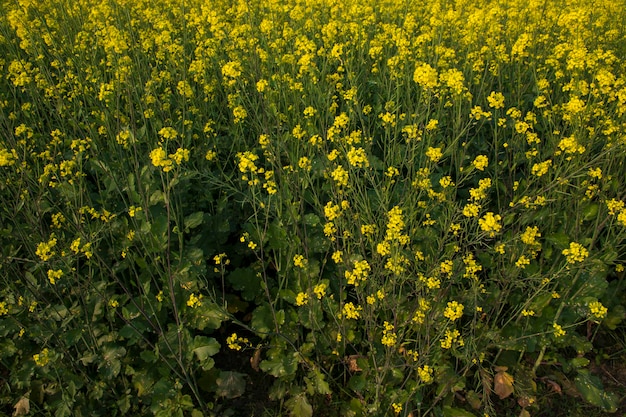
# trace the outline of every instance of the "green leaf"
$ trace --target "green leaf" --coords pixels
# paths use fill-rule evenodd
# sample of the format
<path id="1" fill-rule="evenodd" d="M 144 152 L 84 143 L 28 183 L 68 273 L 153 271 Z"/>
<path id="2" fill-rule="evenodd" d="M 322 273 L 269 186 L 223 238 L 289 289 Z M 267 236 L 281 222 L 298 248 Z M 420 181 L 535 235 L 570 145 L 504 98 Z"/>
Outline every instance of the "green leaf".
<path id="1" fill-rule="evenodd" d="M 583 220 L 588 221 L 593 219 L 597 217 L 599 206 L 597 203 L 592 203 L 594 204 L 589 204 L 585 206 L 582 210 L 583 216 Z"/>
<path id="2" fill-rule="evenodd" d="M 272 313 L 272 308 L 266 303 L 255 309 L 252 315 L 251 325 L 254 331 L 257 332 L 260 337 L 265 338 L 267 335 L 275 330 L 274 320 L 274 316 Z M 280 311 L 276 312 L 276 320 L 278 321 L 277 325 L 283 325 L 285 316 L 284 311 Z"/>
<path id="3" fill-rule="evenodd" d="M 184 225 L 185 231 L 192 229 L 198 226 L 203 223 L 203 220 L 204 214 L 202 211 L 198 211 L 184 218 Z"/>
<path id="4" fill-rule="evenodd" d="M 191 350 L 192 354 L 196 356 L 201 365 L 203 370 L 207 370 L 211 369 L 214 365 L 214 361 L 211 357 L 219 352 L 220 348 L 220 344 L 213 338 L 211 338 L 204 336 L 196 336 L 193 341 L 191 345 Z"/>
<path id="5" fill-rule="evenodd" d="M 444 417 L 476 417 L 475 414 L 463 409 L 450 407 L 451 406 L 444 406 L 443 409 L 443 413 Z"/>
<path id="6" fill-rule="evenodd" d="M 295 396 L 289 399 L 285 402 L 285 406 L 289 411 L 289 415 L 292 417 L 312 417 L 313 413 L 313 408 L 309 403 L 306 395 L 302 393 Z"/>
<path id="7" fill-rule="evenodd" d="M 575 384 L 578 391 L 582 396 L 584 400 L 610 413 L 615 412 L 617 409 L 618 400 L 615 394 L 606 392 L 599 378 L 593 375 L 587 370 L 579 370 L 578 374 L 575 378 Z"/>
<path id="8" fill-rule="evenodd" d="M 241 292 L 241 297 L 247 301 L 253 301 L 257 295 L 262 294 L 262 289 L 261 284 L 262 280 L 258 278 L 256 272 L 251 268 L 237 268 L 227 275 L 226 280 L 231 283 L 232 287 L 236 290 Z"/>
<path id="9" fill-rule="evenodd" d="M 297 358 L 293 354 L 282 352 L 268 359 L 261 361 L 259 366 L 261 370 L 277 378 L 294 375 L 298 366 Z"/>
<path id="10" fill-rule="evenodd" d="M 229 371 L 221 371 L 219 376 L 216 381 L 217 386 L 216 395 L 230 399 L 237 398 L 244 394 L 246 385 L 246 381 L 245 380 L 246 374 Z"/>

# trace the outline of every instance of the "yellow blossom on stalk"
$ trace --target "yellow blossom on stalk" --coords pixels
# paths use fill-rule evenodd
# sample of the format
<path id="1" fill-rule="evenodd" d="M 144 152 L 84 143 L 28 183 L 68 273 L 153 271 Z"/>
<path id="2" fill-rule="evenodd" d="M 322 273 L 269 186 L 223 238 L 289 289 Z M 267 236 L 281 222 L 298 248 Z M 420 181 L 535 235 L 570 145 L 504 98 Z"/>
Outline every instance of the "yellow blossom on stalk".
<path id="1" fill-rule="evenodd" d="M 583 145 L 580 145 L 574 136 L 569 136 L 571 137 L 564 138 L 559 142 L 558 147 L 560 149 L 555 152 L 555 155 L 559 155 L 564 152 L 565 154 L 584 153 L 586 149 Z"/>
<path id="2" fill-rule="evenodd" d="M 327 284 L 325 283 L 318 283 L 313 289 L 313 291 L 318 299 L 319 299 L 323 298 L 326 294 Z"/>
<path id="3" fill-rule="evenodd" d="M 332 260 L 337 264 L 343 262 L 343 251 L 334 251 L 331 257 L 332 257 Z"/>
<path id="4" fill-rule="evenodd" d="M 531 316 L 535 316 L 535 314 L 536 314 L 534 310 L 529 310 L 523 309 L 521 313 L 522 315 L 522 316 L 526 317 Z"/>
<path id="5" fill-rule="evenodd" d="M 454 321 L 462 317 L 463 314 L 464 306 L 456 301 L 452 301 L 447 303 L 447 307 L 444 311 L 444 317 L 448 318 L 449 320 Z"/>
<path id="6" fill-rule="evenodd" d="M 189 159 L 189 155 L 190 153 L 188 149 L 178 148 L 174 154 L 170 154 L 169 157 L 172 161 L 176 162 L 177 165 L 179 165 L 184 161 L 188 161 Z"/>
<path id="7" fill-rule="evenodd" d="M 609 310 L 598 301 L 594 301 L 589 303 L 589 310 L 591 315 L 596 319 L 600 320 L 606 317 L 608 311 Z"/>
<path id="8" fill-rule="evenodd" d="M 344 304 L 343 311 L 344 316 L 348 319 L 358 319 L 360 316 L 360 312 L 363 308 L 361 306 L 355 307 L 353 303 L 351 302 L 347 302 L 349 303 Z"/>
<path id="9" fill-rule="evenodd" d="M 57 280 L 61 278 L 63 276 L 63 272 L 60 268 L 59 270 L 48 270 L 47 274 L 50 284 L 55 285 Z"/>
<path id="10" fill-rule="evenodd" d="M 296 305 L 298 306 L 302 306 L 307 304 L 308 302 L 308 298 L 309 298 L 308 294 L 303 292 L 299 292 L 296 297 Z"/>
<path id="11" fill-rule="evenodd" d="M 268 86 L 268 81 L 264 79 L 260 79 L 256 84 L 256 88 L 259 93 L 260 93 L 264 92 L 267 88 Z"/>
<path id="12" fill-rule="evenodd" d="M 453 261 L 451 260 L 446 260 L 440 263 L 440 270 L 442 274 L 446 275 L 449 277 L 451 277 L 453 270 Z"/>
<path id="13" fill-rule="evenodd" d="M 484 155 L 478 155 L 474 160 L 472 163 L 477 170 L 484 171 L 484 170 L 488 165 L 488 157 Z"/>
<path id="14" fill-rule="evenodd" d="M 401 403 L 392 403 L 392 406 L 394 414 L 397 415 L 402 411 L 403 407 Z"/>
<path id="15" fill-rule="evenodd" d="M 381 341 L 382 344 L 389 347 L 393 347 L 396 344 L 397 340 L 397 336 L 395 332 L 392 330 L 394 330 L 394 326 L 386 321 L 385 321 L 383 327 L 384 325 L 383 333 Z"/>
<path id="16" fill-rule="evenodd" d="M 295 266 L 301 268 L 305 268 L 308 261 L 304 257 L 304 256 L 300 254 L 296 254 L 295 256 L 294 254 L 293 261 Z"/>
<path id="17" fill-rule="evenodd" d="M 131 205 L 128 210 L 128 212 L 130 217 L 135 217 L 136 213 L 142 210 L 142 207 L 137 207 L 133 205 Z"/>
<path id="18" fill-rule="evenodd" d="M 348 185 L 348 172 L 342 167 L 344 166 L 339 165 L 336 169 L 332 171 L 331 176 L 332 178 L 335 182 L 337 186 L 344 186 L 344 187 Z"/>
<path id="19" fill-rule="evenodd" d="M 338 204 L 334 204 L 331 200 L 324 206 L 324 214 L 328 221 L 332 221 L 339 217 L 341 213 L 341 208 Z"/>
<path id="20" fill-rule="evenodd" d="M 455 342 L 459 342 L 459 345 L 463 345 L 463 341 L 460 337 L 460 332 L 456 329 L 452 330 L 446 329 L 446 330 L 444 338 L 440 339 L 440 344 L 443 349 L 449 349 L 453 346 L 451 345 Z"/>
<path id="21" fill-rule="evenodd" d="M 161 137 L 167 140 L 171 140 L 175 139 L 178 135 L 178 133 L 174 128 L 170 127 L 164 127 L 158 132 Z"/>
<path id="22" fill-rule="evenodd" d="M 502 227 L 501 223 L 500 225 L 501 217 L 499 214 L 495 215 L 491 212 L 487 212 L 483 218 L 479 219 L 479 225 L 482 230 L 489 233 L 489 237 L 494 237 L 496 233 L 500 231 Z"/>
<path id="23" fill-rule="evenodd" d="M 618 223 L 622 224 L 621 225 L 626 227 L 626 209 L 622 209 L 618 215 L 617 218 Z"/>
<path id="24" fill-rule="evenodd" d="M 50 361 L 50 353 L 48 349 L 44 348 L 39 354 L 35 354 L 33 355 L 33 359 L 36 365 L 42 367 L 47 365 Z"/>
<path id="25" fill-rule="evenodd" d="M 534 164 L 531 169 L 532 174 L 538 177 L 545 175 L 548 171 L 552 163 L 552 160 L 546 160 L 546 161 L 539 163 Z"/>
<path id="26" fill-rule="evenodd" d="M 65 221 L 66 221 L 66 219 L 62 213 L 56 213 L 54 214 L 53 214 L 51 219 L 54 228 L 60 229 Z"/>
<path id="27" fill-rule="evenodd" d="M 481 206 L 473 203 L 469 203 L 463 207 L 463 215 L 467 217 L 477 217 Z"/>
<path id="28" fill-rule="evenodd" d="M 162 168 L 164 172 L 168 172 L 172 170 L 173 166 L 173 161 L 167 158 L 166 152 L 161 148 L 156 148 L 150 152 L 150 156 L 153 166 Z"/>
<path id="29" fill-rule="evenodd" d="M 345 271 L 344 275 L 349 285 L 358 286 L 360 282 L 364 282 L 367 278 L 368 274 L 371 270 L 369 263 L 365 260 L 355 262 L 353 271 Z"/>
<path id="30" fill-rule="evenodd" d="M 369 167 L 369 163 L 366 152 L 363 148 L 359 148 L 351 147 L 347 154 L 347 158 L 350 165 L 354 167 L 359 168 Z"/>
<path id="31" fill-rule="evenodd" d="M 588 172 L 588 175 L 593 178 L 598 179 L 602 179 L 602 169 L 600 168 L 594 168 L 596 169 L 590 168 Z"/>
<path id="32" fill-rule="evenodd" d="M 446 188 L 455 185 L 450 176 L 443 176 L 439 181 L 439 183 L 442 188 Z"/>
<path id="33" fill-rule="evenodd" d="M 36 255 L 39 256 L 42 261 L 46 261 L 50 259 L 55 253 L 52 249 L 54 248 L 57 243 L 57 239 L 55 238 L 53 233 L 50 239 L 46 242 L 42 242 L 38 244 L 36 251 Z"/>
<path id="34" fill-rule="evenodd" d="M 442 148 L 439 148 L 429 147 L 426 152 L 425 154 L 432 162 L 437 163 L 443 156 Z"/>
<path id="35" fill-rule="evenodd" d="M 494 92 L 493 90 L 487 98 L 488 106 L 495 109 L 499 109 L 504 108 L 504 101 L 505 99 L 503 94 L 499 92 Z"/>
<path id="36" fill-rule="evenodd" d="M 7 306 L 6 302 L 2 301 L 1 303 L 0 301 L 0 317 L 4 315 L 7 315 L 9 311 L 7 307 Z"/>
<path id="37" fill-rule="evenodd" d="M 427 131 L 432 131 L 438 128 L 439 121 L 435 119 L 430 119 L 426 125 L 425 128 Z"/>
<path id="38" fill-rule="evenodd" d="M 435 88 L 438 84 L 438 75 L 436 70 L 427 63 L 423 63 L 416 65 L 413 76 L 413 80 L 418 84 L 425 89 L 431 89 Z"/>
<path id="39" fill-rule="evenodd" d="M 466 278 L 474 279 L 474 280 L 478 279 L 477 273 L 482 271 L 482 266 L 476 262 L 474 256 L 471 252 L 463 257 L 463 262 L 465 267 L 465 271 L 463 277 Z"/>
<path id="40" fill-rule="evenodd" d="M 201 293 L 198 297 L 193 293 L 191 293 L 187 301 L 187 306 L 194 308 L 195 308 L 201 305 L 201 301 L 203 297 Z"/>
<path id="41" fill-rule="evenodd" d="M 397 241 L 403 244 L 407 244 L 409 239 L 408 235 L 402 233 L 405 226 L 402 214 L 402 209 L 398 206 L 394 206 L 388 213 L 389 222 L 388 221 L 385 239 L 387 241 Z"/>
<path id="42" fill-rule="evenodd" d="M 519 259 L 515 262 L 516 267 L 523 269 L 528 265 L 530 264 L 530 260 L 525 256 L 523 255 L 519 257 Z"/>
<path id="43" fill-rule="evenodd" d="M 433 375 L 434 371 L 433 368 L 432 368 L 427 365 L 423 365 L 423 366 L 418 368 L 417 371 L 418 375 L 422 382 L 426 384 L 432 383 L 433 379 Z"/>
<path id="44" fill-rule="evenodd" d="M 376 228 L 374 224 L 368 224 L 366 225 L 362 225 L 360 229 L 361 229 L 361 234 L 365 236 L 367 236 L 371 235 L 375 232 Z"/>
<path id="45" fill-rule="evenodd" d="M 558 324 L 555 321 L 553 324 L 553 332 L 555 337 L 558 338 L 559 338 L 565 335 L 566 333 L 566 331 L 562 329 L 562 327 Z"/>
<path id="46" fill-rule="evenodd" d="M 250 341 L 246 338 L 240 337 L 235 333 L 231 334 L 226 340 L 227 345 L 230 349 L 234 350 L 239 351 L 243 348 L 240 344 L 246 344 Z"/>
<path id="47" fill-rule="evenodd" d="M 215 150 L 208 150 L 205 155 L 205 159 L 208 161 L 212 161 L 216 159 L 218 154 L 217 153 Z"/>
<path id="48" fill-rule="evenodd" d="M 79 253 L 80 250 L 81 238 L 79 237 L 72 241 L 72 243 L 70 244 L 70 248 L 75 254 Z"/>
<path id="49" fill-rule="evenodd" d="M 303 170 L 308 172 L 309 171 L 312 169 L 312 164 L 311 160 L 307 157 L 301 157 L 298 162 L 298 167 Z"/>
<path id="50" fill-rule="evenodd" d="M 17 159 L 17 153 L 14 148 L 10 151 L 4 148 L 0 148 L 0 167 L 9 166 L 13 165 Z"/>
<path id="51" fill-rule="evenodd" d="M 570 263 L 583 262 L 585 258 L 587 258 L 589 254 L 586 248 L 580 244 L 576 242 L 571 242 L 568 249 L 563 249 L 562 253 L 566 258 L 567 262 Z"/>
<path id="52" fill-rule="evenodd" d="M 538 243 L 536 239 L 536 238 L 541 237 L 541 232 L 540 234 L 539 230 L 537 226 L 530 227 L 530 226 L 526 228 L 526 230 L 521 234 L 521 238 L 522 242 L 528 245 L 535 245 Z"/>

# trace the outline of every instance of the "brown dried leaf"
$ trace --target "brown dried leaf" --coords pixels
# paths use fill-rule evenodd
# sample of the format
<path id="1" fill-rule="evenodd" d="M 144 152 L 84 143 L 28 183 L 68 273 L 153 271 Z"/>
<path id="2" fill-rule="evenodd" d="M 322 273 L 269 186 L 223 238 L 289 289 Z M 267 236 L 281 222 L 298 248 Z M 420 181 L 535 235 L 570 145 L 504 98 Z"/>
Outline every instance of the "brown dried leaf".
<path id="1" fill-rule="evenodd" d="M 500 399 L 506 398 L 512 394 L 514 390 L 513 387 L 514 380 L 513 376 L 503 371 L 501 371 L 496 373 L 494 377 L 494 392 L 498 395 Z"/>
<path id="2" fill-rule="evenodd" d="M 14 417 L 26 415 L 29 413 L 30 409 L 29 398 L 23 397 L 14 405 L 15 410 L 13 414 Z"/>
<path id="3" fill-rule="evenodd" d="M 351 355 L 346 358 L 347 360 L 348 366 L 350 371 L 353 372 L 362 371 L 357 362 L 357 359 L 361 357 L 360 355 Z"/>
<path id="4" fill-rule="evenodd" d="M 257 348 L 254 353 L 254 355 L 250 358 L 250 362 L 252 369 L 258 372 L 259 370 L 259 366 L 261 355 L 261 349 Z"/>

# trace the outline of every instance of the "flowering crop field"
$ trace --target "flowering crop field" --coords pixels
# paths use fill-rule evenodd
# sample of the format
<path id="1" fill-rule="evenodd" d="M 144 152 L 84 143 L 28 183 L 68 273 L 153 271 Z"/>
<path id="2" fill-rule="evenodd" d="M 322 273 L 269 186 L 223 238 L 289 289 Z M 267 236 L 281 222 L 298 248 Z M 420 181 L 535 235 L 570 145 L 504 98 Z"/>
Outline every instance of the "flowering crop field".
<path id="1" fill-rule="evenodd" d="M 370 2 L 347 0 L 6 0 L 0 8 L 0 414 L 56 416 L 231 416 L 233 400 L 244 398 L 255 374 L 270 380 L 264 395 L 289 416 L 493 416 L 500 411 L 525 417 L 541 412 L 548 389 L 574 395 L 608 413 L 619 408 L 619 397 L 605 388 L 589 364 L 600 359 L 599 341 L 621 331 L 626 313 L 626 8 L 621 0 L 374 0 Z M 236 369 L 226 366 L 229 355 L 250 359 L 250 365 Z"/>

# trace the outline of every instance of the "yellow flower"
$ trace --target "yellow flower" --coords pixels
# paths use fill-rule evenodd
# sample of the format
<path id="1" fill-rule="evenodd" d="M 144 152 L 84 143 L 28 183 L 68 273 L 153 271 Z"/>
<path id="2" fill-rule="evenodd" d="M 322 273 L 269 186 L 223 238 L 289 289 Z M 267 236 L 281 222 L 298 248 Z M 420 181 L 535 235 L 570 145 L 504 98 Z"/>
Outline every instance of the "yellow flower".
<path id="1" fill-rule="evenodd" d="M 356 261 L 352 271 L 345 271 L 344 275 L 349 285 L 358 286 L 360 282 L 364 282 L 367 278 L 368 272 L 372 270 L 369 264 L 366 260 Z"/>
<path id="2" fill-rule="evenodd" d="M 344 316 L 348 319 L 358 319 L 360 316 L 360 311 L 362 310 L 361 306 L 355 307 L 353 303 L 349 302 L 345 304 L 343 308 L 343 312 Z"/>
<path id="3" fill-rule="evenodd" d="M 46 348 L 45 348 L 38 354 L 33 355 L 33 359 L 36 365 L 42 367 L 48 364 L 50 360 L 50 354 L 48 349 Z"/>
<path id="4" fill-rule="evenodd" d="M 495 215 L 491 212 L 487 212 L 483 218 L 479 219 L 479 225 L 482 231 L 488 232 L 490 237 L 494 237 L 496 233 L 500 231 L 502 227 L 500 223 L 501 217 L 499 214 Z"/>
<path id="5" fill-rule="evenodd" d="M 351 147 L 347 154 L 347 158 L 350 165 L 354 167 L 359 168 L 369 167 L 369 163 L 366 152 L 363 148 L 359 148 Z"/>
<path id="6" fill-rule="evenodd" d="M 318 299 L 319 299 L 323 298 L 326 294 L 327 284 L 323 283 L 319 283 L 321 284 L 317 284 L 313 289 L 313 291 Z"/>
<path id="7" fill-rule="evenodd" d="M 203 297 L 201 293 L 199 296 L 197 296 L 193 293 L 191 293 L 187 302 L 187 306 L 194 308 L 195 308 L 201 305 L 201 301 Z"/>
<path id="8" fill-rule="evenodd" d="M 473 203 L 468 203 L 470 204 L 465 205 L 463 209 L 463 215 L 467 217 L 477 217 L 481 206 Z"/>
<path id="9" fill-rule="evenodd" d="M 503 94 L 499 92 L 495 92 L 493 90 L 487 98 L 487 101 L 489 105 L 489 107 L 496 109 L 504 108 L 504 101 L 505 99 Z"/>
<path id="10" fill-rule="evenodd" d="M 553 330 L 554 336 L 558 338 L 564 336 L 566 333 L 566 331 L 562 329 L 562 327 L 558 324 L 556 322 L 554 323 L 553 324 Z"/>
<path id="11" fill-rule="evenodd" d="M 298 306 L 302 306 L 307 304 L 308 302 L 308 294 L 303 292 L 299 292 L 296 297 L 296 305 Z"/>
<path id="12" fill-rule="evenodd" d="M 63 275 L 63 271 L 61 269 L 57 270 L 48 270 L 47 274 L 50 284 L 55 285 L 56 281 L 56 280 L 60 279 Z"/>
<path id="13" fill-rule="evenodd" d="M 571 242 L 569 248 L 562 251 L 562 253 L 566 258 L 567 262 L 570 263 L 582 262 L 588 257 L 589 253 L 585 247 L 580 244 L 575 242 Z"/>
<path id="14" fill-rule="evenodd" d="M 295 266 L 301 268 L 305 268 L 307 263 L 307 259 L 305 259 L 303 255 L 299 254 L 295 254 L 297 255 L 294 255 L 293 260 Z"/>
<path id="15" fill-rule="evenodd" d="M 598 301 L 594 301 L 589 303 L 589 309 L 592 316 L 596 319 L 601 319 L 605 318 L 609 310 Z"/>
<path id="16" fill-rule="evenodd" d="M 42 242 L 38 244 L 36 251 L 36 255 L 39 256 L 42 261 L 47 261 L 56 253 L 52 250 L 57 243 L 57 239 L 52 235 L 48 242 Z"/>
<path id="17" fill-rule="evenodd" d="M 2 148 L 0 148 L 0 167 L 13 165 L 17 159 L 17 154 L 15 150 L 11 149 L 10 153 L 7 149 Z"/>
<path id="18" fill-rule="evenodd" d="M 464 307 L 463 305 L 455 301 L 452 301 L 447 303 L 447 307 L 444 311 L 444 317 L 448 318 L 449 320 L 454 321 L 462 317 L 463 313 Z"/>
<path id="19" fill-rule="evenodd" d="M 429 147 L 425 153 L 425 154 L 430 160 L 431 161 L 437 163 L 443 156 L 442 148 L 439 148 Z"/>
<path id="20" fill-rule="evenodd" d="M 528 265 L 530 264 L 530 260 L 525 256 L 523 255 L 519 257 L 519 259 L 515 262 L 516 267 L 523 269 Z"/>
<path id="21" fill-rule="evenodd" d="M 396 343 L 397 339 L 397 335 L 396 334 L 393 330 L 394 330 L 394 326 L 386 321 L 384 323 L 383 335 L 381 341 L 382 344 L 389 347 L 393 347 Z"/>
<path id="22" fill-rule="evenodd" d="M 433 379 L 433 372 L 434 372 L 433 368 L 429 367 L 428 365 L 425 365 L 417 369 L 417 371 L 418 375 L 422 382 L 426 384 L 432 383 Z"/>
<path id="23" fill-rule="evenodd" d="M 484 170 L 488 165 L 488 157 L 484 155 L 478 155 L 474 160 L 472 163 L 477 170 L 484 171 Z"/>
<path id="24" fill-rule="evenodd" d="M 239 351 L 243 348 L 242 347 L 239 343 L 246 344 L 250 341 L 246 338 L 240 337 L 235 333 L 234 333 L 226 339 L 227 346 L 231 349 L 234 350 Z"/>
<path id="25" fill-rule="evenodd" d="M 344 187 L 348 185 L 348 172 L 342 167 L 344 166 L 339 165 L 336 169 L 332 171 L 331 176 L 332 178 L 335 182 L 337 186 L 344 186 Z"/>

